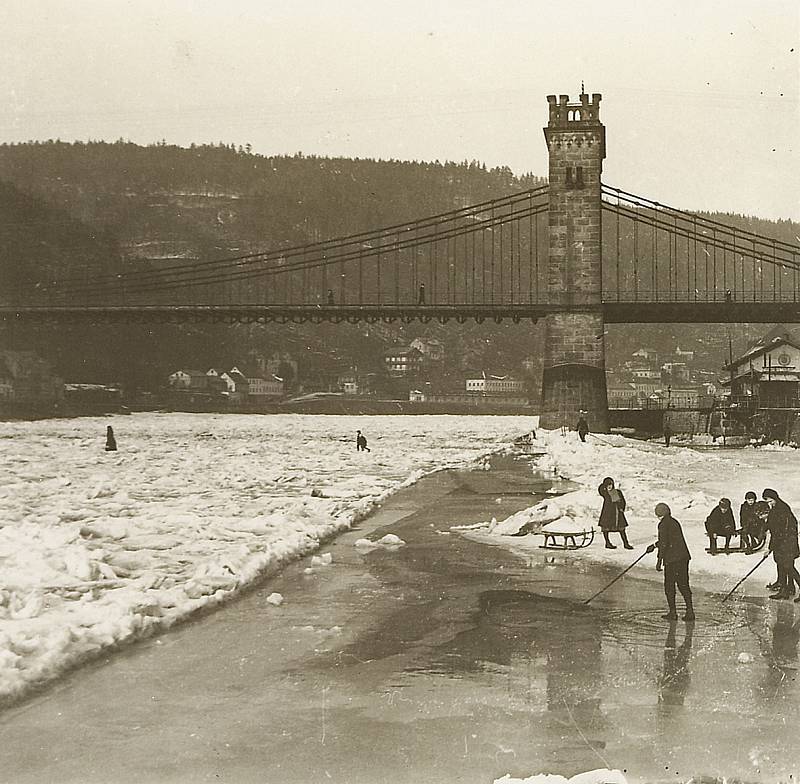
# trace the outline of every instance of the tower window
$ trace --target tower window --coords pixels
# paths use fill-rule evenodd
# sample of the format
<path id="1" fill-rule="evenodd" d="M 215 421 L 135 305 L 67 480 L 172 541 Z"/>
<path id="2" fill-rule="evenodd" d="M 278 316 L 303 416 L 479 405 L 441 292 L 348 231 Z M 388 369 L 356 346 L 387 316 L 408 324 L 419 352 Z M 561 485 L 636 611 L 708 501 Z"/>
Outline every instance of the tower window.
<path id="1" fill-rule="evenodd" d="M 582 167 L 577 166 L 575 176 L 575 185 L 578 187 L 582 187 L 584 183 L 583 178 Z"/>
<path id="2" fill-rule="evenodd" d="M 573 183 L 572 172 L 572 167 L 567 165 L 566 169 L 565 184 L 570 187 Z"/>

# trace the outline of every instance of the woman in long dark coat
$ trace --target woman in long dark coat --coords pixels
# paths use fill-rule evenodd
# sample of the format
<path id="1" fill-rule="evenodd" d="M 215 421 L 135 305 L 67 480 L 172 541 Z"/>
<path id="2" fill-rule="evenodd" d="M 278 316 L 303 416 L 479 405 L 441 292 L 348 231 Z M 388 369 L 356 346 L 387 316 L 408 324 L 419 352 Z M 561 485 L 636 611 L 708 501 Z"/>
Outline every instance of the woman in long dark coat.
<path id="1" fill-rule="evenodd" d="M 609 549 L 616 549 L 616 546 L 611 543 L 609 537 L 610 532 L 619 532 L 625 549 L 633 549 L 628 540 L 625 529 L 629 525 L 625 516 L 626 502 L 624 496 L 620 490 L 616 489 L 614 480 L 610 477 L 605 477 L 597 490 L 603 499 L 603 504 L 600 515 L 599 522 L 605 541 L 605 547 Z"/>

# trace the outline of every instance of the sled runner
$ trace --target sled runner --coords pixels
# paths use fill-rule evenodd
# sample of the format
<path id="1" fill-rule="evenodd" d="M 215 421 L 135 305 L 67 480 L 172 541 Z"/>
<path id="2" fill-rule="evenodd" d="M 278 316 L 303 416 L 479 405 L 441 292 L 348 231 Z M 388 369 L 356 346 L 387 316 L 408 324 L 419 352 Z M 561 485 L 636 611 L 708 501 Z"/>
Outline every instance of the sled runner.
<path id="1" fill-rule="evenodd" d="M 719 547 L 714 550 L 710 547 L 705 548 L 707 553 L 714 555 L 738 553 L 744 553 L 751 554 L 762 550 L 767 540 L 767 534 L 765 530 L 760 536 L 757 536 L 754 546 L 747 548 L 742 547 L 741 544 L 729 548 Z M 737 530 L 735 535 L 740 537 L 740 531 Z"/>
<path id="2" fill-rule="evenodd" d="M 516 450 L 523 454 L 532 455 L 542 455 L 546 453 L 546 449 L 542 445 L 537 443 L 534 433 L 529 433 L 515 439 L 513 443 Z"/>

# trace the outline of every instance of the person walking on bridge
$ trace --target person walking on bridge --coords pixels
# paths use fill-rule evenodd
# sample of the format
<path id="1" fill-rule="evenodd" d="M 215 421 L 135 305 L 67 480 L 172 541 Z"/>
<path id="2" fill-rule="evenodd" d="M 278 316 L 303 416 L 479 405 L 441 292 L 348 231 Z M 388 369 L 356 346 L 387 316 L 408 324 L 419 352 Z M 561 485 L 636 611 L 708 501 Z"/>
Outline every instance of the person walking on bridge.
<path id="1" fill-rule="evenodd" d="M 680 523 L 672 517 L 670 507 L 664 502 L 656 504 L 655 515 L 659 518 L 657 542 L 648 546 L 646 552 L 651 553 L 658 548 L 657 563 L 656 567 L 659 571 L 663 563 L 664 579 L 664 590 L 668 605 L 668 613 L 661 617 L 671 621 L 677 620 L 676 601 L 676 586 L 685 600 L 686 610 L 682 620 L 693 622 L 695 618 L 692 595 L 689 582 L 689 562 L 691 558 Z"/>

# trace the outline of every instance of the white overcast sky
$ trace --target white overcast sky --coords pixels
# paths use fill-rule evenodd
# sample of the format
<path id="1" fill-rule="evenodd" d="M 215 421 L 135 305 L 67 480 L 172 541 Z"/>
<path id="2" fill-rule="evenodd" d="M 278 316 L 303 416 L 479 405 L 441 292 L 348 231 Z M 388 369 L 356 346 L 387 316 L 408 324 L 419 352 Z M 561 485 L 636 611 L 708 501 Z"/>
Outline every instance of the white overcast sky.
<path id="1" fill-rule="evenodd" d="M 800 218 L 800 0 L 628 0 L 548 2 L 537 0 L 227 0 L 1 0 L 0 92 L 0 142 L 34 139 L 129 139 L 138 143 L 249 142 L 259 154 L 295 153 L 423 160 L 476 160 L 546 176 L 546 151 L 541 130 L 547 119 L 546 94 L 566 93 L 576 98 L 584 79 L 587 92 L 602 92 L 601 118 L 608 128 L 604 182 L 683 208 L 733 211 L 773 218 Z"/>

